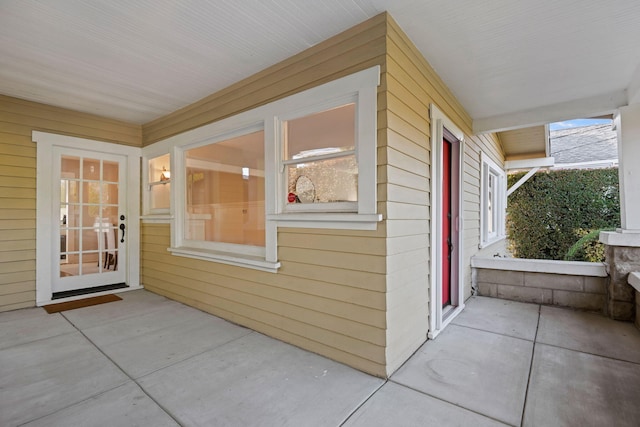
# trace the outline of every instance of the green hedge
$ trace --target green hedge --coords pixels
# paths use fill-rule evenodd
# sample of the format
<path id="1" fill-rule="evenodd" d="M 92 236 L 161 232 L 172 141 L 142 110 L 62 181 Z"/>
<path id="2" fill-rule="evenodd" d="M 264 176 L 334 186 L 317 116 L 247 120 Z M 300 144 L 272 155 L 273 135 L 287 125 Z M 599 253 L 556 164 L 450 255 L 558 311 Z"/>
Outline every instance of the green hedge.
<path id="1" fill-rule="evenodd" d="M 520 258 L 561 260 L 566 258 L 570 248 L 582 237 L 596 230 L 620 227 L 620 212 L 618 178 L 618 170 L 614 168 L 590 170 L 564 170 L 537 172 L 528 181 L 509 196 L 507 206 L 507 233 L 512 254 Z M 509 187 L 519 180 L 525 173 L 511 174 L 508 178 Z"/>

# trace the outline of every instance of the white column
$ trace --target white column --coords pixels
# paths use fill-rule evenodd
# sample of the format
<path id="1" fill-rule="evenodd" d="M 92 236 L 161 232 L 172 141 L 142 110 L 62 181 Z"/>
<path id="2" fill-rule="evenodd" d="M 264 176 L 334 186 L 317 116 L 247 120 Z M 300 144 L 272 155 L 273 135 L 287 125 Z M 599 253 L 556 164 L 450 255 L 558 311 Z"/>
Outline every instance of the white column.
<path id="1" fill-rule="evenodd" d="M 640 233 L 640 103 L 624 107 L 621 107 L 615 119 L 618 141 L 619 173 L 621 220 L 622 231 Z"/>

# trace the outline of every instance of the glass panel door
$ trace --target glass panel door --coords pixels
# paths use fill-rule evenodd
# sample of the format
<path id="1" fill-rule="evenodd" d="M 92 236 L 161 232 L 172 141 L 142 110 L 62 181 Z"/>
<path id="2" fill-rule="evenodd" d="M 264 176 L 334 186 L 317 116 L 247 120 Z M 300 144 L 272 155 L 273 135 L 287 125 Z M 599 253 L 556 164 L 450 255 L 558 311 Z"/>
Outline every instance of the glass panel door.
<path id="1" fill-rule="evenodd" d="M 53 293 L 58 292 L 88 288 L 124 282 L 123 266 L 124 230 L 120 233 L 120 224 L 125 224 L 118 213 L 125 212 L 123 204 L 123 183 L 125 159 L 118 156 L 71 150 L 59 150 L 57 158 L 59 165 L 60 195 L 53 200 L 59 200 L 55 215 L 54 222 L 59 230 L 59 247 L 56 242 L 57 269 L 54 273 Z"/>

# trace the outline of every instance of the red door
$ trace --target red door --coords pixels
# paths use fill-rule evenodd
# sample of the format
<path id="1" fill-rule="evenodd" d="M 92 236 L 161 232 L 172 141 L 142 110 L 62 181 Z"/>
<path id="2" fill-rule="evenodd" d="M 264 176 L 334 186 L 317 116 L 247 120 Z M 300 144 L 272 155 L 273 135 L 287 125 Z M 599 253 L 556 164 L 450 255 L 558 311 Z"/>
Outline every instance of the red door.
<path id="1" fill-rule="evenodd" d="M 452 146 L 450 142 L 443 140 L 442 150 L 443 156 L 442 204 L 443 207 L 442 212 L 442 303 L 443 307 L 449 305 L 451 301 L 451 255 L 453 246 L 452 243 L 452 233 L 451 190 L 451 168 Z"/>

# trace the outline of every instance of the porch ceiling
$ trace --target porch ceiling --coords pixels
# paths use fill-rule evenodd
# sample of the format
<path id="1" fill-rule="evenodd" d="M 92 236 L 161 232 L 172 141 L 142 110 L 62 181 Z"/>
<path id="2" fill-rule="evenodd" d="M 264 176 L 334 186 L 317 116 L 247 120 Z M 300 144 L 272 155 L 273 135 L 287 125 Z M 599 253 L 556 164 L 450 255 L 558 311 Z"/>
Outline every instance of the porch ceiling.
<path id="1" fill-rule="evenodd" d="M 137 123 L 145 123 L 187 105 L 282 60 L 387 9 L 474 118 L 475 131 L 503 130 L 611 111 L 640 98 L 640 24 L 640 3 L 636 0 L 615 0 L 607 3 L 599 0 L 493 0 L 481 2 L 473 0 L 444 1 L 428 0 L 333 0 L 311 1 L 279 0 L 246 2 L 175 0 L 110 0 L 98 1 L 70 0 L 50 2 L 23 0 L 0 2 L 0 93 Z"/>

